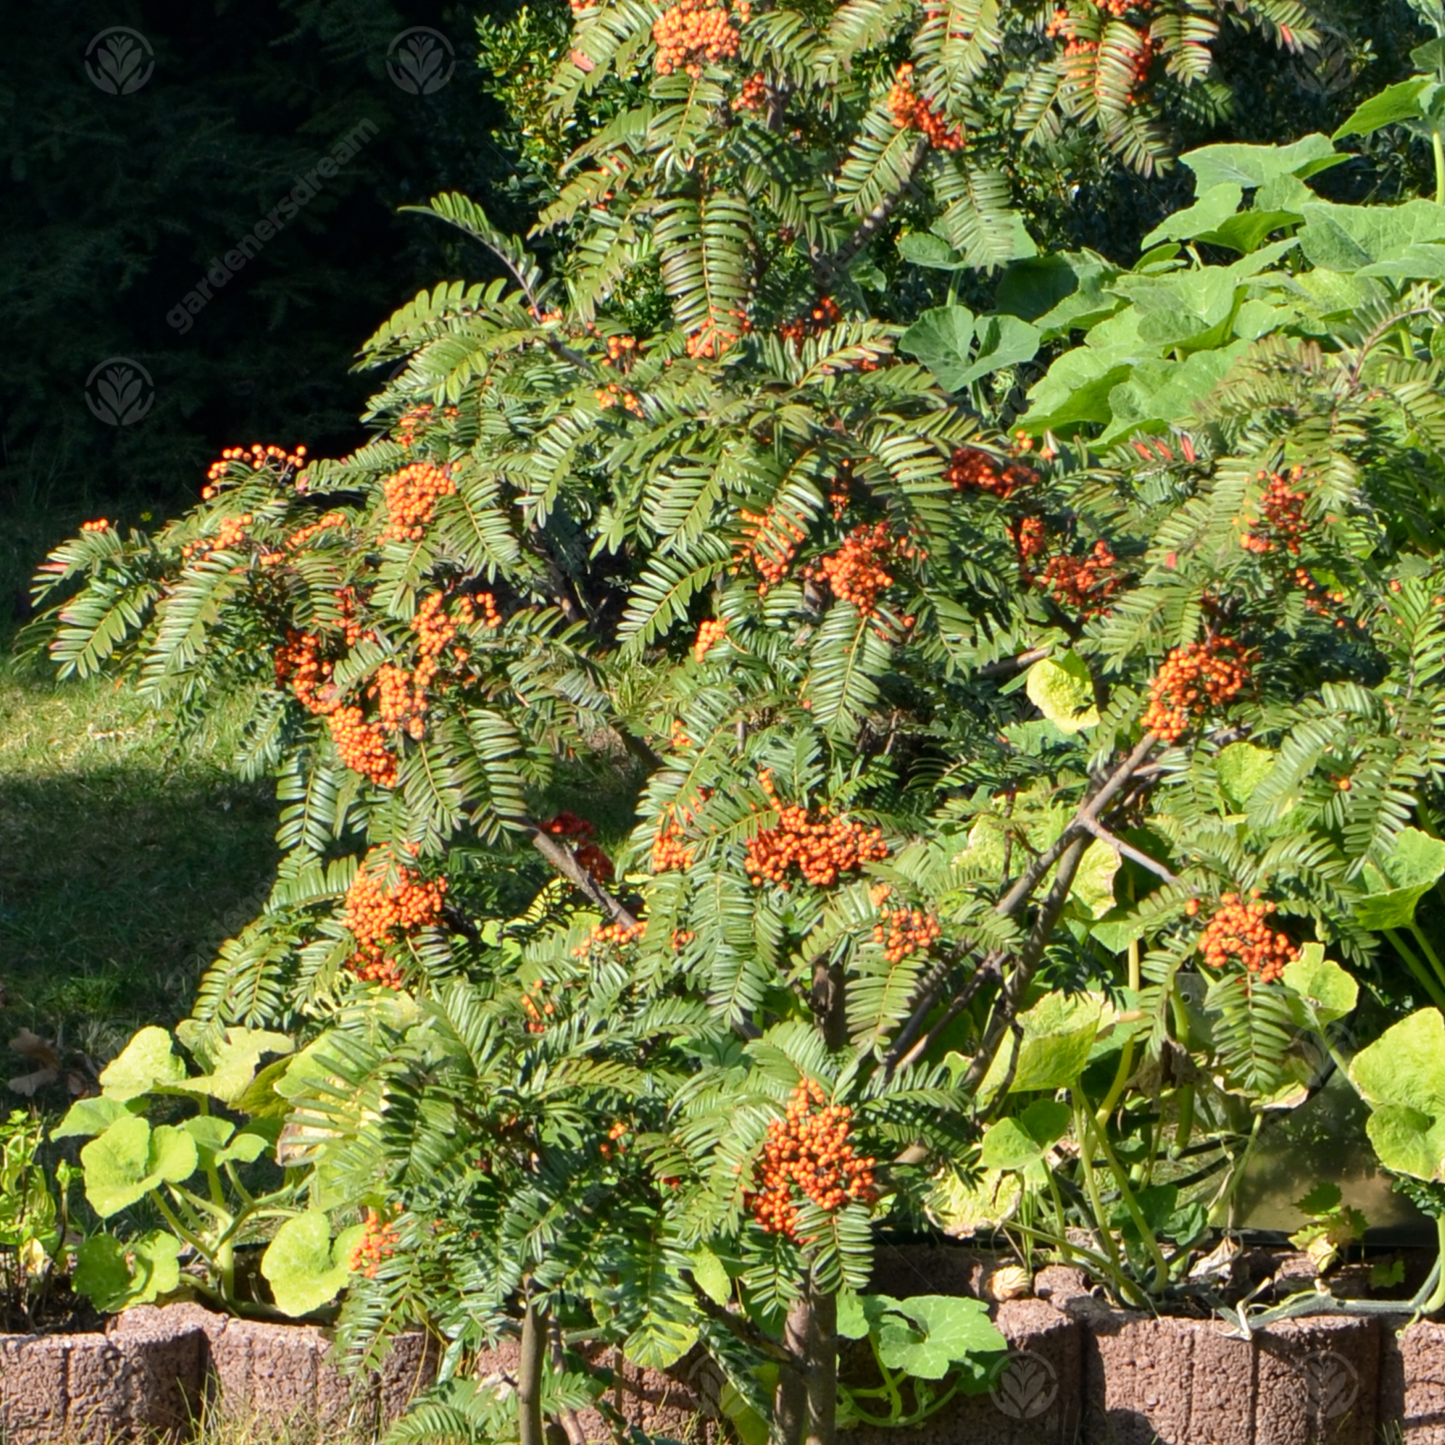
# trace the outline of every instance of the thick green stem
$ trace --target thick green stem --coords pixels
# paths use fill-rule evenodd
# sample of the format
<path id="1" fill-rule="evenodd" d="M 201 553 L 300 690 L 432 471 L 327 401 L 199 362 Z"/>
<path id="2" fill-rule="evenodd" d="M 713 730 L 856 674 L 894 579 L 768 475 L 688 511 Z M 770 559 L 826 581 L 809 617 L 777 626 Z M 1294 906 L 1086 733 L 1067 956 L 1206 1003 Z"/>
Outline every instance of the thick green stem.
<path id="1" fill-rule="evenodd" d="M 1419 1306 L 1419 1314 L 1428 1316 L 1445 1307 L 1445 1213 L 1437 1218 L 1437 1259 L 1436 1268 L 1439 1272 L 1439 1277 L 1433 1290 L 1426 1301 Z"/>
<path id="2" fill-rule="evenodd" d="M 1125 1041 L 1112 1085 L 1095 1115 L 1100 1129 L 1105 1128 L 1119 1102 L 1132 1072 L 1134 1053 L 1134 1037 L 1132 1033 Z M 1137 997 L 1141 984 L 1141 970 L 1139 944 L 1137 938 L 1129 943 L 1128 962 L 1129 988 Z"/>
<path id="3" fill-rule="evenodd" d="M 1439 130 L 1432 130 L 1432 147 L 1437 181 L 1436 196 L 1436 203 L 1445 205 L 1445 140 Z"/>
<path id="4" fill-rule="evenodd" d="M 1410 926 L 1411 931 L 1434 969 L 1436 976 L 1445 985 L 1445 964 L 1425 933 L 1420 928 L 1418 922 L 1412 919 Z"/>
<path id="5" fill-rule="evenodd" d="M 1155 1268 L 1155 1290 L 1161 1292 L 1167 1287 L 1169 1280 L 1169 1266 L 1153 1230 L 1148 1224 L 1136 1200 L 1126 1171 L 1120 1163 L 1108 1140 L 1106 1131 L 1098 1128 L 1090 1114 L 1080 1081 L 1076 1079 L 1073 1089 L 1078 1105 L 1078 1111 L 1085 1127 L 1084 1135 L 1079 1142 L 1085 1154 L 1089 1153 L 1093 1143 L 1097 1143 L 1113 1176 L 1120 1193 L 1121 1201 L 1140 1234 L 1142 1242 L 1152 1257 Z"/>
<path id="6" fill-rule="evenodd" d="M 1424 963 L 1409 945 L 1398 930 L 1383 930 L 1385 936 L 1404 960 L 1414 976 L 1426 993 L 1437 1006 L 1445 1010 L 1445 994 L 1436 980 L 1432 978 Z"/>

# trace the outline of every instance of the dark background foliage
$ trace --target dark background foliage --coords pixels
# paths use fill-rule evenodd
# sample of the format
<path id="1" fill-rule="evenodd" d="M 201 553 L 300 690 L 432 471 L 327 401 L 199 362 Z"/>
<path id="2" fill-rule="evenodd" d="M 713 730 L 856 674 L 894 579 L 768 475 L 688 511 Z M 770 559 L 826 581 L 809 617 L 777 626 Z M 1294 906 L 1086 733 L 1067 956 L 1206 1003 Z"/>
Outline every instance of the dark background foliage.
<path id="1" fill-rule="evenodd" d="M 537 123 L 547 65 L 565 45 L 571 14 L 561 0 L 535 2 L 519 27 L 515 0 L 23 0 L 8 15 L 4 80 L 0 80 L 0 324 L 10 340 L 0 357 L 0 545 L 3 584 L 21 610 L 25 574 L 50 544 L 87 512 L 171 511 L 196 493 L 207 463 L 225 444 L 304 441 L 316 453 L 345 451 L 362 437 L 356 419 L 377 378 L 350 371 L 358 345 L 394 307 L 439 279 L 486 277 L 492 264 L 479 249 L 398 208 L 450 188 L 479 199 L 506 230 L 523 231 L 544 192 L 543 174 L 575 137 L 547 134 Z M 1181 149 L 1227 137 L 1262 142 L 1333 128 L 1360 97 L 1408 71 L 1407 49 L 1421 38 L 1405 0 L 1330 0 L 1319 51 L 1295 57 L 1228 27 L 1217 49 L 1221 73 L 1238 97 L 1227 119 L 1212 110 L 1177 115 Z M 1121 170 L 1085 131 L 1064 137 L 1054 148 L 1018 153 L 1015 194 L 1043 245 L 1087 246 L 1132 261 L 1140 237 L 1188 197 L 1191 177 L 1182 169 L 1146 179 Z M 166 321 L 211 260 L 236 244 L 303 173 L 364 118 L 378 132 L 343 171 L 180 333 Z M 100 361 L 117 356 L 139 363 L 154 380 L 155 403 L 140 424 L 108 427 L 91 415 L 85 403 L 85 380 Z M 153 77 L 132 95 L 107 95 L 86 77 L 85 51 L 95 34 L 124 24 L 146 36 L 156 55 Z M 452 80 L 433 95 L 408 95 L 387 76 L 386 55 L 395 37 L 413 25 L 438 30 L 457 56 Z M 1377 138 L 1385 188 L 1419 192 L 1426 157 L 1395 147 L 1393 135 Z M 1380 191 L 1380 165 L 1341 168 L 1328 179 L 1341 200 Z"/>
<path id="2" fill-rule="evenodd" d="M 11 341 L 0 358 L 0 497 L 18 517 L 42 504 L 103 507 L 122 495 L 176 503 L 198 486 L 207 462 L 223 444 L 276 440 L 327 450 L 355 444 L 359 412 L 375 380 L 349 371 L 356 347 L 401 300 L 444 275 L 481 269 L 478 256 L 462 260 L 441 226 L 396 211 L 447 186 L 489 194 L 503 191 L 511 160 L 490 138 L 501 111 L 482 91 L 475 61 L 476 8 L 424 0 L 219 0 L 211 5 L 190 0 L 25 0 L 7 12 L 6 72 L 0 90 L 0 275 L 0 324 Z M 216 257 L 235 245 L 329 149 L 364 119 L 377 129 L 358 154 L 180 333 L 165 318 Z M 94 365 L 115 355 L 140 363 L 154 379 L 155 404 L 140 424 L 106 427 L 85 407 L 84 384 Z M 109 95 L 88 80 L 83 56 L 93 35 L 117 24 L 134 28 L 154 47 L 155 73 L 133 94 Z M 408 94 L 389 79 L 385 59 L 394 37 L 412 26 L 430 26 L 451 41 L 458 64 L 450 82 L 432 95 Z"/>

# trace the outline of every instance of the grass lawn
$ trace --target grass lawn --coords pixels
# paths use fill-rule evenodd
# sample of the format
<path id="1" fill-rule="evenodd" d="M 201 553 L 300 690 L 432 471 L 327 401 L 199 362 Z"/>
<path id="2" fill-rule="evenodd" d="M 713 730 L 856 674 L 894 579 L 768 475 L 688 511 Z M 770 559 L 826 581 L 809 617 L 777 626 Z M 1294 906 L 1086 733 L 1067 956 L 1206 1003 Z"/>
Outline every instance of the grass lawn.
<path id="1" fill-rule="evenodd" d="M 131 690 L 104 679 L 58 684 L 44 665 L 10 658 L 10 604 L 47 548 L 75 530 L 76 518 L 58 509 L 13 504 L 5 507 L 0 548 L 0 1047 L 22 1027 L 99 1060 L 107 1059 L 144 1022 L 173 1023 L 188 1012 L 197 977 L 222 941 L 253 916 L 274 869 L 276 804 L 270 783 L 243 783 L 228 766 L 232 742 L 224 723 L 206 735 L 179 745 Z M 34 1066 L 12 1053 L 0 1080 Z"/>
<path id="2" fill-rule="evenodd" d="M 134 1029 L 147 1022 L 172 1023 L 188 1011 L 197 978 L 220 942 L 253 916 L 274 868 L 275 801 L 269 783 L 245 784 L 226 768 L 230 742 L 222 730 L 179 747 L 132 692 L 103 679 L 56 685 L 39 668 L 11 664 L 0 670 L 0 1024 L 23 1027 L 102 1059 L 114 1053 Z"/>

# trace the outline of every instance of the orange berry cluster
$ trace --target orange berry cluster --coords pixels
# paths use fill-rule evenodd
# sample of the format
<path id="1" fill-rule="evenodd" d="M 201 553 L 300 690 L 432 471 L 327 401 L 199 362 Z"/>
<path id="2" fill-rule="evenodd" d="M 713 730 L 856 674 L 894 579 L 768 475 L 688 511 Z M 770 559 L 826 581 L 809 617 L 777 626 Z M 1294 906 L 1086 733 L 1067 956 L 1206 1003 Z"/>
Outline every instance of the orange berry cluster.
<path id="1" fill-rule="evenodd" d="M 833 478 L 828 496 L 828 500 L 832 517 L 836 521 L 841 519 L 852 498 L 853 480 L 851 458 L 842 458 L 839 463 L 839 474 Z"/>
<path id="2" fill-rule="evenodd" d="M 674 750 L 680 751 L 692 747 L 693 741 L 687 733 L 681 720 L 674 720 L 671 727 L 669 737 L 670 743 Z"/>
<path id="3" fill-rule="evenodd" d="M 658 48 L 655 64 L 657 74 L 665 76 L 681 69 L 694 79 L 701 77 L 703 64 L 730 59 L 738 54 L 740 39 L 738 25 L 750 19 L 750 0 L 740 0 L 735 11 L 729 8 L 726 0 L 678 0 L 653 24 L 652 33 Z"/>
<path id="4" fill-rule="evenodd" d="M 405 411 L 396 421 L 394 431 L 401 446 L 406 449 L 410 448 L 415 439 L 417 431 L 433 419 L 436 409 L 430 404 L 422 404 Z M 459 413 L 459 409 L 453 405 L 442 409 L 442 416 L 448 420 L 455 420 Z"/>
<path id="5" fill-rule="evenodd" d="M 672 871 L 686 871 L 691 867 L 696 851 L 696 844 L 685 843 L 682 824 L 675 817 L 664 814 L 660 821 L 655 835 L 651 859 L 651 867 L 654 874 Z"/>
<path id="6" fill-rule="evenodd" d="M 922 133 L 933 148 L 957 152 L 964 147 L 965 141 L 961 126 L 952 124 L 912 89 L 913 65 L 905 63 L 899 67 L 888 97 L 894 127 L 900 129 L 915 129 Z"/>
<path id="7" fill-rule="evenodd" d="M 654 874 L 670 871 L 686 871 L 691 867 L 696 851 L 696 843 L 685 843 L 683 829 L 695 822 L 712 790 L 704 788 L 686 806 L 673 802 L 665 805 L 660 816 L 652 850 L 651 865 Z"/>
<path id="8" fill-rule="evenodd" d="M 353 704 L 337 708 L 327 716 L 327 724 L 343 765 L 381 787 L 389 789 L 395 787 L 398 777 L 397 759 L 387 750 L 384 728 L 380 724 L 367 721 L 361 708 Z"/>
<path id="9" fill-rule="evenodd" d="M 425 714 L 429 705 L 426 692 L 405 669 L 393 663 L 386 663 L 379 668 L 367 690 L 367 697 L 377 700 L 380 725 L 388 732 L 404 731 L 416 741 L 425 735 Z"/>
<path id="10" fill-rule="evenodd" d="M 365 1233 L 352 1250 L 349 1261 L 349 1272 L 362 1274 L 366 1279 L 376 1279 L 380 1264 L 395 1253 L 399 1245 L 399 1234 L 395 1224 L 385 1219 L 375 1209 L 367 1209 L 364 1223 Z"/>
<path id="11" fill-rule="evenodd" d="M 1095 543 L 1091 553 L 1083 557 L 1061 556 L 1050 559 L 1043 570 L 1042 581 L 1053 593 L 1060 606 L 1075 609 L 1085 618 L 1100 616 L 1107 612 L 1112 598 L 1123 584 L 1123 579 L 1116 570 L 1116 559 L 1109 545 L 1101 539 Z"/>
<path id="12" fill-rule="evenodd" d="M 746 545 L 736 560 L 749 560 L 761 579 L 758 588 L 759 597 L 765 596 L 768 590 L 786 577 L 800 543 L 808 536 L 801 517 L 792 517 L 774 503 L 761 515 L 743 509 L 741 514 Z"/>
<path id="13" fill-rule="evenodd" d="M 1204 717 L 1210 709 L 1224 706 L 1248 684 L 1250 677 L 1247 654 L 1234 640 L 1217 638 L 1172 649 L 1152 683 L 1143 725 L 1167 744 L 1178 741 L 1194 722 Z"/>
<path id="14" fill-rule="evenodd" d="M 376 641 L 375 632 L 362 627 L 357 615 L 360 603 L 354 586 L 346 586 L 333 593 L 338 606 L 347 648 L 355 647 L 361 641 Z"/>
<path id="15" fill-rule="evenodd" d="M 688 335 L 685 340 L 685 349 L 688 356 L 697 359 L 714 359 L 723 355 L 740 336 L 751 331 L 751 320 L 743 310 L 729 308 L 724 312 L 717 313 L 701 329 Z M 731 317 L 739 324 L 736 331 L 720 324 L 716 315 L 726 315 Z"/>
<path id="16" fill-rule="evenodd" d="M 1095 63 L 1099 49 L 1099 41 L 1078 38 L 1072 27 L 1073 22 L 1065 11 L 1059 11 L 1047 29 L 1050 36 L 1062 33 L 1068 38 L 1064 51 L 1065 62 L 1076 62 L 1066 68 L 1074 85 L 1086 85 L 1101 99 L 1106 92 L 1106 77 L 1103 68 Z M 1147 84 L 1158 47 L 1149 33 L 1134 30 L 1139 44 L 1126 102 L 1131 105 L 1137 103 L 1139 90 Z"/>
<path id="17" fill-rule="evenodd" d="M 758 1190 L 746 1200 L 754 1218 L 765 1231 L 797 1240 L 798 1196 L 804 1196 L 823 1212 L 834 1212 L 850 1200 L 868 1205 L 876 1200 L 873 1157 L 857 1157 L 849 1138 L 852 1111 L 847 1106 L 827 1104 L 825 1092 L 815 1080 L 804 1080 L 792 1093 L 784 1119 L 771 1121 L 758 1165 Z"/>
<path id="18" fill-rule="evenodd" d="M 954 450 L 946 476 L 955 490 L 979 490 L 1006 500 L 1020 487 L 1038 481 L 1038 474 L 1020 463 L 1011 463 L 1000 468 L 999 463 L 988 453 L 978 448 L 966 447 Z"/>
<path id="19" fill-rule="evenodd" d="M 1287 475 L 1258 473 L 1258 479 L 1267 483 L 1261 506 L 1262 519 L 1258 530 L 1247 522 L 1240 542 L 1246 550 L 1259 554 L 1267 554 L 1282 546 L 1293 556 L 1300 553 L 1300 539 L 1307 528 L 1302 509 L 1308 499 L 1307 492 L 1295 489 L 1303 474 L 1303 467 L 1295 466 Z"/>
<path id="20" fill-rule="evenodd" d="M 765 880 L 787 888 L 787 873 L 795 867 L 807 882 L 820 887 L 833 886 L 842 874 L 859 870 L 866 862 L 883 860 L 889 853 L 881 830 L 831 816 L 827 809 L 819 810 L 816 816 L 797 804 L 782 805 L 778 800 L 770 771 L 760 773 L 760 782 L 778 816 L 778 826 L 760 832 L 748 844 L 745 860 L 746 870 L 754 886 L 761 886 Z"/>
<path id="21" fill-rule="evenodd" d="M 780 324 L 778 330 L 781 337 L 792 344 L 795 352 L 800 352 L 805 339 L 820 334 L 843 319 L 841 309 L 832 297 L 824 296 L 808 315 L 793 318 Z"/>
<path id="22" fill-rule="evenodd" d="M 618 383 L 611 383 L 594 391 L 594 397 L 600 409 L 605 411 L 619 405 L 632 415 L 639 417 L 644 415 L 643 405 L 636 393 L 622 389 Z"/>
<path id="23" fill-rule="evenodd" d="M 607 353 L 604 364 L 623 366 L 625 359 L 638 348 L 636 338 L 630 335 L 609 336 L 606 341 L 606 349 Z"/>
<path id="24" fill-rule="evenodd" d="M 882 921 L 873 928 L 874 942 L 884 945 L 886 961 L 891 964 L 900 962 L 913 953 L 925 951 L 942 936 L 942 928 L 937 919 L 924 912 L 904 908 L 894 909 L 881 909 Z"/>
<path id="25" fill-rule="evenodd" d="M 546 1020 L 555 1013 L 555 1005 L 545 998 L 546 982 L 540 978 L 534 981 L 533 988 L 536 994 L 535 1000 L 525 989 L 521 999 L 524 1012 L 527 1016 L 526 1028 L 529 1033 L 538 1034 L 545 1032 Z"/>
<path id="26" fill-rule="evenodd" d="M 1335 628 L 1343 628 L 1349 625 L 1346 617 L 1334 615 L 1337 608 L 1348 599 L 1343 591 L 1330 591 L 1314 577 L 1307 568 L 1296 567 L 1293 574 L 1294 583 L 1306 593 L 1305 606 L 1307 610 L 1328 619 L 1333 615 Z"/>
<path id="27" fill-rule="evenodd" d="M 323 715 L 336 711 L 340 701 L 322 694 L 331 679 L 333 664 L 320 656 L 321 640 L 317 634 L 288 629 L 283 643 L 277 648 L 273 659 L 277 687 L 289 686 L 300 703 L 312 714 Z"/>
<path id="28" fill-rule="evenodd" d="M 205 560 L 225 551 L 233 550 L 247 541 L 247 529 L 254 521 L 253 513 L 245 513 L 237 516 L 223 516 L 220 520 L 214 537 L 200 539 L 182 546 L 182 556 L 185 561 L 193 560 L 198 554 Z"/>
<path id="29" fill-rule="evenodd" d="M 328 529 L 346 526 L 348 522 L 346 515 L 339 511 L 332 511 L 325 514 L 315 522 L 301 527 L 292 532 L 286 539 L 285 546 L 288 551 L 295 552 L 305 548 L 315 536 Z"/>
<path id="30" fill-rule="evenodd" d="M 103 533 L 109 530 L 111 525 L 108 519 L 101 518 L 84 522 L 80 526 L 81 533 Z"/>
<path id="31" fill-rule="evenodd" d="M 710 649 L 724 637 L 726 630 L 726 621 L 708 619 L 700 623 L 693 649 L 693 654 L 696 661 L 701 663 Z"/>
<path id="32" fill-rule="evenodd" d="M 645 930 L 645 923 L 640 922 L 630 926 L 616 923 L 594 926 L 580 945 L 571 949 L 571 956 L 581 959 L 586 957 L 594 950 L 604 951 L 623 948 L 637 941 Z"/>
<path id="33" fill-rule="evenodd" d="M 1268 983 L 1279 978 L 1287 965 L 1299 958 L 1299 951 L 1285 934 L 1273 931 L 1266 922 L 1276 908 L 1274 902 L 1261 902 L 1259 890 L 1252 890 L 1250 903 L 1231 893 L 1222 895 L 1219 908 L 1208 922 L 1199 942 L 1199 949 L 1209 967 L 1222 970 L 1232 959 L 1241 963 L 1249 973 Z"/>
<path id="34" fill-rule="evenodd" d="M 763 72 L 758 72 L 745 79 L 741 92 L 731 103 L 731 108 L 735 111 L 759 109 L 767 99 L 768 87 Z"/>
<path id="35" fill-rule="evenodd" d="M 884 567 L 893 560 L 921 560 L 927 553 L 906 540 L 892 537 L 886 523 L 879 522 L 871 526 L 861 524 L 850 531 L 837 552 L 804 569 L 803 575 L 811 580 L 826 581 L 839 600 L 853 604 L 864 618 L 875 614 L 879 596 L 896 580 Z"/>
<path id="36" fill-rule="evenodd" d="M 401 970 L 394 960 L 386 958 L 386 951 L 398 938 L 441 923 L 447 879 L 423 880 L 415 870 L 400 868 L 391 882 L 385 860 L 375 849 L 363 863 L 347 891 L 341 922 L 355 937 L 358 946 L 350 964 L 360 978 L 394 988 L 401 987 Z"/>
<path id="37" fill-rule="evenodd" d="M 627 1124 L 619 1121 L 611 1126 L 608 1132 L 607 1140 L 599 1145 L 600 1154 L 605 1158 L 611 1157 L 614 1150 L 619 1155 L 626 1152 L 626 1145 L 622 1142 L 628 1132 Z"/>
<path id="38" fill-rule="evenodd" d="M 456 485 L 448 471 L 425 462 L 411 464 L 383 482 L 383 493 L 388 512 L 388 522 L 379 536 L 382 543 L 420 540 L 433 514 L 436 498 L 456 494 Z"/>
<path id="39" fill-rule="evenodd" d="M 1021 570 L 1026 579 L 1032 576 L 1031 563 L 1048 552 L 1049 540 L 1048 528 L 1043 518 L 1035 516 L 1026 516 L 1008 522 L 1008 530 L 1013 538 Z"/>
<path id="40" fill-rule="evenodd" d="M 220 483 L 224 481 L 232 464 L 249 465 L 255 472 L 278 462 L 283 470 L 298 470 L 304 466 L 307 448 L 299 444 L 291 454 L 280 446 L 254 443 L 248 448 L 234 447 L 223 449 L 220 459 L 210 465 L 207 473 L 208 485 L 202 488 L 202 499 L 209 500 L 217 494 Z"/>

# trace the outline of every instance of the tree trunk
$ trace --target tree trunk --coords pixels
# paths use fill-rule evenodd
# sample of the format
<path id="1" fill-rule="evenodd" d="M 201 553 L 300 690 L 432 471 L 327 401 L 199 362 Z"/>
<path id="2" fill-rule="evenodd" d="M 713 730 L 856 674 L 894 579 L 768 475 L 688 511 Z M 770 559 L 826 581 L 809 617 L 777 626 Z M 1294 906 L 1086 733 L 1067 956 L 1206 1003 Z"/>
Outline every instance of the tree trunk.
<path id="1" fill-rule="evenodd" d="M 545 1323 L 529 1295 L 522 1321 L 521 1350 L 517 1386 L 519 1445 L 547 1445 L 542 1417 L 542 1381 L 544 1357 L 547 1345 Z"/>
<path id="2" fill-rule="evenodd" d="M 785 1343 L 797 1363 L 781 1370 L 775 1405 L 776 1422 L 783 1445 L 835 1445 L 837 1390 L 837 1295 L 819 1290 L 810 1274 L 803 1293 L 790 1309 L 785 1328 Z"/>

